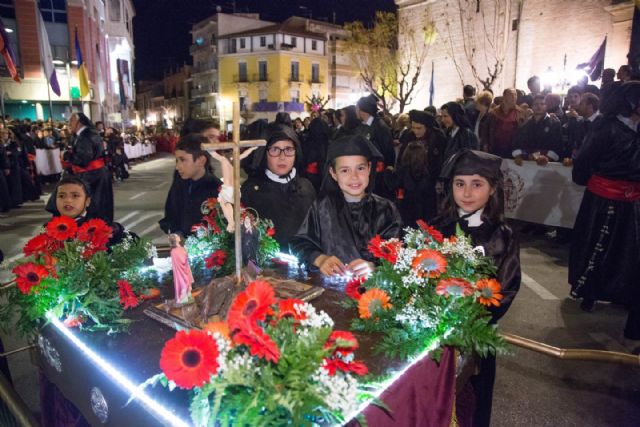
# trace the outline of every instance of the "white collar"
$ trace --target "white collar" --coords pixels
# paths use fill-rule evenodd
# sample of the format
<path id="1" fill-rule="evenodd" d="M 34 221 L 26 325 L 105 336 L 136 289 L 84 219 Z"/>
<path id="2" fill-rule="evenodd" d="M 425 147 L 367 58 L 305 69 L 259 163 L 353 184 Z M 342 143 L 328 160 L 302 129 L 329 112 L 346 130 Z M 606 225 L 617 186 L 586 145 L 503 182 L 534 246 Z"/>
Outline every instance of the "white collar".
<path id="1" fill-rule="evenodd" d="M 635 132 L 637 132 L 638 124 L 638 123 L 633 121 L 631 118 L 622 116 L 621 114 L 618 114 L 617 117 L 620 121 L 630 128 Z"/>
<path id="2" fill-rule="evenodd" d="M 596 121 L 594 120 L 600 115 L 599 111 L 597 111 L 586 119 L 590 122 Z"/>
<path id="3" fill-rule="evenodd" d="M 293 167 L 289 174 L 284 177 L 281 177 L 271 171 L 267 168 L 265 168 L 265 174 L 271 181 L 282 184 L 286 184 L 287 183 L 291 180 L 296 177 L 296 169 L 297 168 Z"/>
<path id="4" fill-rule="evenodd" d="M 87 127 L 85 126 L 83 126 L 77 131 L 76 136 L 79 136 Z"/>
<path id="5" fill-rule="evenodd" d="M 363 123 L 369 126 L 371 126 L 373 121 L 374 121 L 374 116 L 370 115 L 369 118 Z"/>
<path id="6" fill-rule="evenodd" d="M 455 136 L 458 132 L 460 128 L 458 126 L 454 126 L 454 127 L 450 134 L 451 138 L 454 138 Z"/>
<path id="7" fill-rule="evenodd" d="M 468 226 L 471 227 L 476 227 L 481 226 L 483 222 L 481 216 L 483 212 L 483 208 L 481 208 L 473 213 L 473 214 L 465 218 L 464 219 L 468 222 Z M 466 215 L 469 215 L 469 213 L 464 211 L 462 208 L 458 208 L 458 214 L 461 218 Z"/>

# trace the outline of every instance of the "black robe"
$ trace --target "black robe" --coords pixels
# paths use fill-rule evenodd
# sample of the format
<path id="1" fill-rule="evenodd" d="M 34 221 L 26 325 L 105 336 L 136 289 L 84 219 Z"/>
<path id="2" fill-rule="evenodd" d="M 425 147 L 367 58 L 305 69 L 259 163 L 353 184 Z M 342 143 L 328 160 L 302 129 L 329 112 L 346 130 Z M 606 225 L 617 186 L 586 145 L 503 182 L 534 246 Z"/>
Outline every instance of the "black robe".
<path id="1" fill-rule="evenodd" d="M 616 201 L 598 196 L 586 189 L 574 226 L 569 262 L 569 280 L 574 296 L 597 300 L 617 302 L 640 308 L 640 284 L 637 280 L 640 262 L 640 201 Z M 579 185 L 586 185 L 592 174 L 613 180 L 621 180 L 640 183 L 640 139 L 639 135 L 615 117 L 604 117 L 593 123 L 593 131 L 587 137 L 575 161 L 573 169 L 573 181 Z"/>
<path id="2" fill-rule="evenodd" d="M 445 161 L 451 157 L 454 154 L 464 149 L 479 150 L 479 145 L 478 140 L 473 131 L 465 127 L 458 127 L 458 130 L 454 136 L 448 136 L 444 157 Z"/>
<path id="3" fill-rule="evenodd" d="M 391 167 L 395 166 L 395 153 L 391 131 L 384 121 L 376 117 L 368 128 L 368 132 L 365 136 L 369 139 L 382 155 L 384 159 L 379 165 L 372 164 L 372 168 L 377 168 L 378 173 L 376 174 L 374 188 L 374 193 L 384 198 L 390 199 L 394 199 L 393 189 L 388 184 L 387 172 L 386 167 Z"/>
<path id="4" fill-rule="evenodd" d="M 384 240 L 401 236 L 402 223 L 400 215 L 393 203 L 388 200 L 372 194 L 366 195 L 360 202 L 352 203 L 347 203 L 342 194 L 329 193 L 318 198 L 312 205 L 298 232 L 291 240 L 291 252 L 308 266 L 312 266 L 315 259 L 321 255 L 337 256 L 345 265 L 356 259 L 362 259 L 372 262 L 376 261 L 369 252 L 367 247 L 370 240 L 379 234 Z"/>
<path id="5" fill-rule="evenodd" d="M 532 160 L 531 154 L 538 152 L 548 157 L 552 161 L 560 161 L 565 153 L 562 137 L 562 126 L 559 120 L 551 118 L 548 114 L 537 121 L 533 117 L 519 129 L 516 135 L 513 154 L 513 157 L 521 156 L 527 160 Z"/>
<path id="6" fill-rule="evenodd" d="M 7 158 L 5 147 L 0 142 L 0 212 L 5 212 L 9 210 L 12 206 L 11 198 L 7 181 L 8 176 L 4 174 L 6 170 L 10 172 L 10 165 L 8 157 Z"/>
<path id="7" fill-rule="evenodd" d="M 241 198 L 244 206 L 255 209 L 261 217 L 272 220 L 274 224 L 276 233 L 274 237 L 278 242 L 283 250 L 287 249 L 291 238 L 296 234 L 316 196 L 315 188 L 307 178 L 297 176 L 285 184 L 272 181 L 265 174 L 249 178 L 241 187 Z"/>
<path id="8" fill-rule="evenodd" d="M 204 177 L 196 181 L 183 179 L 178 176 L 175 176 L 167 197 L 165 205 L 165 216 L 159 221 L 160 227 L 165 233 L 179 233 L 185 236 L 190 235 L 192 226 L 202 222 L 201 204 L 209 198 L 214 198 L 218 196 L 219 189 L 222 183 L 214 174 L 206 173 Z"/>

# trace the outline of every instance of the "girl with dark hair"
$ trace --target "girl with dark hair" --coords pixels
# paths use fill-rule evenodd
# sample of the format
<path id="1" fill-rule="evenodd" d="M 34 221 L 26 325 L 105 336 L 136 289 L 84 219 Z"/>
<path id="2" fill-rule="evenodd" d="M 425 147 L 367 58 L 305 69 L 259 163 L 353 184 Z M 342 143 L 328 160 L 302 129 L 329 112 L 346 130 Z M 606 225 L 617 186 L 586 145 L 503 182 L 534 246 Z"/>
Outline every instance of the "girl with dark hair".
<path id="1" fill-rule="evenodd" d="M 384 239 L 399 237 L 402 225 L 400 215 L 393 203 L 372 193 L 375 175 L 375 164 L 382 156 L 369 140 L 360 135 L 341 138 L 331 143 L 327 155 L 327 168 L 319 196 L 312 205 L 296 236 L 291 241 L 292 253 L 296 254 L 305 265 L 317 267 L 324 276 L 351 274 L 358 276 L 367 274 L 373 267 L 374 259 L 368 250 L 368 242 L 378 234 Z"/>
<path id="2" fill-rule="evenodd" d="M 367 126 L 363 124 L 358 118 L 355 106 L 351 105 L 339 110 L 341 112 L 340 119 L 340 123 L 341 125 L 334 136 L 334 139 L 338 139 L 342 137 L 359 134 L 360 135 L 366 135 L 368 131 Z"/>
<path id="3" fill-rule="evenodd" d="M 459 104 L 455 102 L 450 102 L 441 106 L 441 122 L 446 130 L 448 139 L 444 157 L 445 161 L 454 154 L 466 148 L 467 149 L 475 150 L 479 149 L 478 139 L 474 133 L 464 111 L 463 107 Z"/>
<path id="4" fill-rule="evenodd" d="M 496 278 L 500 284 L 503 297 L 499 306 L 489 308 L 492 323 L 496 323 L 507 311 L 520 288 L 521 274 L 519 255 L 519 245 L 512 231 L 504 221 L 503 177 L 500 168 L 502 158 L 479 151 L 462 150 L 451 157 L 444 165 L 441 176 L 445 181 L 446 192 L 441 214 L 432 223 L 446 236 L 454 235 L 458 226 L 471 238 L 474 245 L 483 247 L 486 255 L 492 258 L 497 269 Z M 471 377 L 476 403 L 473 426 L 489 426 L 490 422 L 493 390 L 496 366 L 495 356 L 489 356 L 479 360 L 479 373 Z"/>
<path id="5" fill-rule="evenodd" d="M 288 247 L 289 241 L 296 233 L 306 214 L 316 197 L 316 193 L 311 182 L 300 174 L 302 162 L 302 147 L 293 129 L 287 126 L 272 124 L 267 130 L 267 147 L 261 147 L 253 154 L 253 164 L 252 168 L 256 172 L 241 186 L 241 200 L 245 206 L 255 209 L 260 216 L 272 220 L 275 227 L 275 238 L 284 250 Z"/>

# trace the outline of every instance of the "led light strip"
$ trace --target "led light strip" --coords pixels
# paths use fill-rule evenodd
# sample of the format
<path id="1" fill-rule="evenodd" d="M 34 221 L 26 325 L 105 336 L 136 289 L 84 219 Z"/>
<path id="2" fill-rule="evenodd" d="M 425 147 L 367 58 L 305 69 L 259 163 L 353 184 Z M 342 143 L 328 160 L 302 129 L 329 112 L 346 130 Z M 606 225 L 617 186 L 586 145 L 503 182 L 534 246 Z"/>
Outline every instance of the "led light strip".
<path id="1" fill-rule="evenodd" d="M 409 364 L 382 383 L 381 383 L 379 388 L 372 394 L 374 396 L 366 402 L 364 402 L 351 414 L 346 417 L 344 422 L 339 425 L 344 426 L 346 425 L 359 414 L 363 412 L 373 401 L 379 399 L 382 393 L 386 390 L 404 375 L 408 370 L 425 357 L 427 357 L 429 353 L 439 347 L 440 343 L 440 340 L 436 340 L 412 360 L 411 360 Z M 445 332 L 444 337 L 446 338 L 451 333 L 453 329 L 450 329 Z"/>
<path id="2" fill-rule="evenodd" d="M 52 324 L 67 338 L 81 350 L 85 355 L 108 375 L 112 379 L 134 398 L 139 400 L 149 409 L 159 416 L 160 419 L 167 422 L 171 426 L 188 427 L 192 426 L 181 419 L 173 413 L 166 409 L 142 390 L 122 373 L 85 344 L 51 313 L 47 313 L 47 317 Z"/>
<path id="3" fill-rule="evenodd" d="M 278 252 L 276 255 L 276 259 L 277 258 L 288 263 L 288 264 L 297 265 L 299 264 L 298 258 L 290 254 L 282 252 Z"/>

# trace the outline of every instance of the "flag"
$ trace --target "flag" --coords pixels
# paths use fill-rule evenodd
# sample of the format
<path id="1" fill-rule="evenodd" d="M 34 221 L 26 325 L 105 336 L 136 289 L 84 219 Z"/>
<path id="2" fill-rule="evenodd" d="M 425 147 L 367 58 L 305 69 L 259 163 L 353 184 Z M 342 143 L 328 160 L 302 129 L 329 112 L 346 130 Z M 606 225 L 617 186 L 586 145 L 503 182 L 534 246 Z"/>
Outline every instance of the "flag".
<path id="1" fill-rule="evenodd" d="M 435 91 L 434 72 L 434 61 L 432 61 L 432 71 L 430 85 L 429 90 L 430 94 L 429 99 L 429 106 L 433 106 L 433 100 Z"/>
<path id="2" fill-rule="evenodd" d="M 80 88 L 80 94 L 82 98 L 89 94 L 89 84 L 86 69 L 84 65 L 82 54 L 78 37 L 77 26 L 75 29 L 75 41 L 76 57 L 78 72 L 78 76 Z"/>
<path id="3" fill-rule="evenodd" d="M 49 40 L 44 21 L 40 12 L 38 12 L 38 37 L 40 53 L 40 56 L 45 75 L 53 92 L 58 96 L 60 96 L 61 92 L 54 65 Z"/>
<path id="4" fill-rule="evenodd" d="M 601 76 L 602 72 L 604 68 L 604 62 L 606 47 L 607 39 L 606 35 L 603 41 L 597 51 L 594 53 L 589 61 L 578 65 L 576 69 L 583 69 L 590 78 L 591 81 L 597 81 Z"/>
<path id="5" fill-rule="evenodd" d="M 10 45 L 10 41 L 3 22 L 0 17 L 0 52 L 4 59 L 7 68 L 11 76 L 16 82 L 20 83 L 20 78 L 18 75 L 17 70 L 15 64 L 15 56 L 12 51 Z"/>

